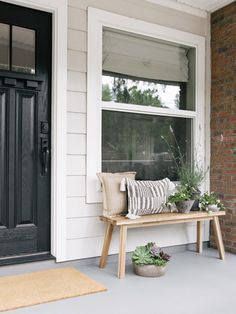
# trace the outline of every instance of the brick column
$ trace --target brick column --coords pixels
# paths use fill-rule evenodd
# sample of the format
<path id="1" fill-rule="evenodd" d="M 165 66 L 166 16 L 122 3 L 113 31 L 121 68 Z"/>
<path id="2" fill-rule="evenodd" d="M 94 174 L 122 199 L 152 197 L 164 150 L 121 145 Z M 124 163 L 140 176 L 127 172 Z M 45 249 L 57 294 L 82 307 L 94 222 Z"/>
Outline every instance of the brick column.
<path id="1" fill-rule="evenodd" d="M 213 13 L 211 17 L 211 33 L 212 55 L 212 77 L 211 100 L 211 167 L 210 171 L 211 181 L 211 190 L 219 193 L 220 197 L 223 201 L 226 207 L 227 214 L 225 218 L 221 219 L 222 232 L 225 246 L 227 250 L 236 253 L 236 2 L 231 4 Z M 211 232 L 211 242 L 214 247 L 214 237 Z"/>

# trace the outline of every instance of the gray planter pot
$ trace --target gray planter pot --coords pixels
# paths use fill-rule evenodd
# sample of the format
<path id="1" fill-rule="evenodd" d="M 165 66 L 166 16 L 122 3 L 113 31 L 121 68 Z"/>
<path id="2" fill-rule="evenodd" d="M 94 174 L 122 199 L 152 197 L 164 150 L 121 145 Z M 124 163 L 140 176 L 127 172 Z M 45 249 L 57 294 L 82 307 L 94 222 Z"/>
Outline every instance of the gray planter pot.
<path id="1" fill-rule="evenodd" d="M 198 211 L 199 209 L 199 199 L 201 192 L 199 191 L 192 193 L 192 198 L 194 201 L 193 205 L 192 206 L 191 211 Z"/>
<path id="2" fill-rule="evenodd" d="M 185 201 L 178 202 L 177 201 L 176 206 L 178 210 L 178 212 L 183 213 L 189 213 L 191 209 L 194 202 L 194 200 L 187 200 Z"/>
<path id="3" fill-rule="evenodd" d="M 145 277 L 159 277 L 164 275 L 165 273 L 166 266 L 147 265 L 146 265 L 137 265 L 133 263 L 134 274 Z"/>
<path id="4" fill-rule="evenodd" d="M 208 205 L 207 208 L 208 210 L 214 212 L 218 212 L 220 210 L 218 206 L 215 204 L 211 204 L 213 205 Z"/>

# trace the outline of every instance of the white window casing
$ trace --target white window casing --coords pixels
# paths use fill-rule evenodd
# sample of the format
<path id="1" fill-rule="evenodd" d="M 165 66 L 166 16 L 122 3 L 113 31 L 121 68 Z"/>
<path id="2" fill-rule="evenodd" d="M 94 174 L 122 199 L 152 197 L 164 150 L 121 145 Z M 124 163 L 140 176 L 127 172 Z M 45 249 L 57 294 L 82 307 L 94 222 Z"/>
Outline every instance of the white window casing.
<path id="1" fill-rule="evenodd" d="M 178 117 L 191 118 L 193 122 L 193 144 L 194 152 L 197 152 L 198 162 L 204 165 L 205 154 L 204 143 L 205 134 L 204 123 L 205 119 L 204 115 L 205 99 L 205 38 L 197 35 L 177 30 L 111 13 L 93 8 L 88 8 L 88 53 L 87 86 L 87 192 L 87 203 L 94 203 L 101 202 L 101 196 L 100 185 L 97 178 L 96 173 L 101 171 L 101 152 L 102 148 L 101 137 L 101 115 L 102 109 L 118 111 Z M 113 63 L 115 57 L 117 62 L 122 62 L 122 49 L 117 47 L 112 51 L 104 51 L 110 57 L 110 61 L 103 60 L 103 39 L 108 40 L 109 34 L 105 32 L 103 37 L 103 28 L 114 29 L 121 31 L 137 34 L 137 38 L 140 36 L 145 36 L 162 41 L 173 43 L 170 47 L 175 56 L 181 56 L 183 65 L 187 63 L 184 59 L 184 47 L 192 47 L 196 49 L 196 62 L 195 111 L 148 107 L 137 105 L 123 104 L 111 102 L 102 102 L 101 92 L 102 88 L 102 69 L 116 73 Z M 187 71 L 183 69 L 182 73 L 173 71 L 168 71 L 168 77 L 172 76 L 173 81 L 188 81 Z M 161 64 L 161 59 L 162 52 L 154 59 L 155 65 Z M 141 77 L 147 77 L 147 72 L 151 75 L 149 78 L 153 78 L 154 72 L 148 71 Z M 152 60 L 154 55 L 151 50 L 144 58 L 148 59 L 152 53 Z M 140 66 L 138 72 L 135 76 L 140 76 L 143 70 Z M 133 63 L 127 74 L 133 69 L 136 69 Z M 139 39 L 136 44 L 141 45 Z M 125 54 L 129 54 L 128 47 Z M 137 60 L 142 55 L 137 55 Z M 117 54 L 114 53 L 117 48 Z M 165 71 L 159 71 L 164 74 Z M 154 45 L 151 41 L 150 45 Z M 157 79 L 165 79 L 163 77 Z"/>

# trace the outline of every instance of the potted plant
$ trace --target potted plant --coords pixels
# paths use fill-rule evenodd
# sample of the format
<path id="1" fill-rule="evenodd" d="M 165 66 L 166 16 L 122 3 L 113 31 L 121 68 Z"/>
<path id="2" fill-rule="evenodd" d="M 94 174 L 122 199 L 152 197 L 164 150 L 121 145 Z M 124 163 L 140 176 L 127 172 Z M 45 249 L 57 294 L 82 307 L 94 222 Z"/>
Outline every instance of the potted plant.
<path id="1" fill-rule="evenodd" d="M 140 276 L 149 277 L 157 277 L 161 276 L 165 274 L 166 265 L 167 263 L 170 259 L 170 255 L 164 253 L 160 247 L 158 247 L 156 243 L 151 242 L 144 246 L 140 246 L 136 247 L 136 248 L 132 255 L 132 258 L 134 273 Z"/>
<path id="2" fill-rule="evenodd" d="M 199 205 L 200 209 L 208 211 L 213 211 L 215 212 L 220 210 L 224 210 L 225 208 L 223 204 L 216 193 L 215 192 L 211 192 L 211 193 L 206 192 L 200 197 L 199 201 Z"/>
<path id="3" fill-rule="evenodd" d="M 180 185 L 186 187 L 191 194 L 190 199 L 194 201 L 192 205 L 191 210 L 198 210 L 199 208 L 199 198 L 201 193 L 200 190 L 200 186 L 202 183 L 205 177 L 205 173 L 198 163 L 194 162 L 193 165 L 190 164 L 186 162 L 183 162 L 177 170 L 178 178 L 179 176 Z"/>
<path id="4" fill-rule="evenodd" d="M 176 173 L 179 180 L 180 185 L 180 189 L 184 190 L 186 195 L 186 191 L 189 198 L 186 200 L 193 200 L 191 210 L 199 210 L 199 198 L 201 193 L 200 191 L 200 187 L 203 181 L 208 170 L 204 171 L 202 166 L 196 161 L 192 162 L 192 163 L 187 161 L 185 156 L 181 151 L 177 140 L 173 130 L 171 126 L 169 127 L 172 140 L 175 144 L 173 146 L 163 135 L 162 138 L 166 143 L 174 161 L 176 166 Z M 176 197 L 180 197 L 180 193 Z"/>
<path id="5" fill-rule="evenodd" d="M 168 197 L 167 205 L 170 205 L 175 204 L 177 208 L 178 211 L 182 213 L 189 213 L 191 209 L 194 202 L 195 201 L 191 199 L 192 195 L 191 189 L 186 185 L 184 186 L 181 185 L 177 187 L 177 192 L 176 192 Z"/>

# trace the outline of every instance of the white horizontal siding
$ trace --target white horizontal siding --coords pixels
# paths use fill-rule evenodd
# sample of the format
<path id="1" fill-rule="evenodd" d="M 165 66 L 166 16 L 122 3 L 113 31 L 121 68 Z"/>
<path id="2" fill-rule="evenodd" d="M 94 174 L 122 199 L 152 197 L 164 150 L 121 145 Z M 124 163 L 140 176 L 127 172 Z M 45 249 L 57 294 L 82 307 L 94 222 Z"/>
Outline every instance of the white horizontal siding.
<path id="1" fill-rule="evenodd" d="M 86 74 L 84 73 L 73 71 L 68 71 L 67 78 L 67 89 L 70 91 L 86 92 Z"/>
<path id="2" fill-rule="evenodd" d="M 68 91 L 67 94 L 67 111 L 70 112 L 75 112 L 86 113 L 86 93 L 82 92 L 78 92 Z"/>
<path id="3" fill-rule="evenodd" d="M 85 134 L 86 132 L 86 115 L 82 113 L 69 113 L 71 112 L 67 113 L 67 132 L 70 133 L 80 133 Z"/>
<path id="4" fill-rule="evenodd" d="M 85 197 L 68 197 L 67 200 L 67 218 L 71 218 L 88 217 L 96 217 L 102 214 L 102 204 L 86 204 L 86 200 Z"/>
<path id="5" fill-rule="evenodd" d="M 85 156 L 81 155 L 68 155 L 67 158 L 67 175 L 74 175 L 85 176 L 86 174 L 86 170 L 85 172 L 86 166 Z"/>
<path id="6" fill-rule="evenodd" d="M 103 236 L 105 231 L 105 225 L 104 223 L 100 221 L 98 217 L 83 217 L 85 218 L 80 218 L 68 219 L 67 222 L 67 239 L 74 239 L 90 237 L 96 237 Z"/>
<path id="7" fill-rule="evenodd" d="M 87 31 L 87 15 L 85 10 L 78 9 L 78 8 L 68 6 L 68 28 L 70 29 L 74 29 L 83 31 Z"/>
<path id="8" fill-rule="evenodd" d="M 173 9 L 151 3 L 141 0 L 132 1 L 122 0 L 116 1 L 118 0 L 68 0 L 69 6 L 86 11 L 85 10 L 89 7 L 88 6 L 100 9 L 138 19 L 165 26 L 174 28 L 199 35 L 206 35 L 206 19 L 202 17 L 195 16 L 184 12 L 173 10 Z"/>
<path id="9" fill-rule="evenodd" d="M 67 61 L 68 70 L 83 72 L 86 72 L 87 68 L 87 56 L 85 52 L 74 50 L 68 50 Z"/>
<path id="10" fill-rule="evenodd" d="M 67 223 L 67 239 L 91 237 L 104 236 L 104 229 L 105 225 L 104 222 L 101 222 L 98 217 L 86 217 L 82 219 L 81 218 L 69 219 Z M 177 229 L 178 231 L 178 237 L 181 236 L 186 240 L 184 237 L 185 233 L 188 228 L 196 228 L 196 223 L 188 223 L 186 224 L 168 225 L 164 226 L 152 227 L 136 230 L 137 233 L 145 234 L 148 235 L 151 231 L 155 236 L 155 238 L 161 237 L 163 240 L 167 241 L 167 239 L 172 239 L 173 235 Z M 167 228 L 169 231 L 168 233 L 166 232 Z M 161 241 L 159 239 L 157 242 Z"/>
<path id="11" fill-rule="evenodd" d="M 82 51 L 86 52 L 87 50 L 87 33 L 85 32 L 72 29 L 68 29 L 68 49 L 71 50 L 75 50 Z"/>
<path id="12" fill-rule="evenodd" d="M 67 176 L 67 195 L 68 197 L 77 196 L 77 197 L 81 196 L 85 196 L 85 176 Z"/>
<path id="13" fill-rule="evenodd" d="M 67 240 L 67 260 L 73 260 L 86 258 L 98 256 L 101 254 L 102 242 L 102 237 L 97 237 L 95 238 L 86 238 L 70 240 Z"/>
<path id="14" fill-rule="evenodd" d="M 87 88 L 86 84 L 87 58 L 87 7 L 91 6 L 124 15 L 137 18 L 162 25 L 172 27 L 204 36 L 205 28 L 205 20 L 159 6 L 151 5 L 139 0 L 133 2 L 124 0 L 117 1 L 113 0 L 68 0 L 69 5 L 68 12 L 68 63 L 67 120 L 68 124 L 67 129 L 67 211 L 67 258 L 68 260 L 99 256 L 102 248 L 104 230 L 105 226 L 100 222 L 98 217 L 102 212 L 102 204 L 86 204 L 86 192 L 85 188 L 86 176 L 86 99 Z M 130 251 L 137 245 L 143 244 L 148 241 L 156 241 L 159 245 L 166 246 L 182 244 L 190 242 L 194 242 L 196 237 L 195 226 L 191 224 L 187 227 L 182 225 L 162 226 L 155 228 L 150 228 L 134 230 L 130 230 L 128 234 L 128 239 L 127 250 Z M 117 253 L 118 249 L 118 234 L 116 230 L 111 245 L 110 253 Z M 207 227 L 204 228 L 208 237 Z"/>
<path id="15" fill-rule="evenodd" d="M 82 134 L 68 134 L 67 137 L 67 153 L 72 155 L 75 154 L 75 155 L 78 154 L 85 155 L 86 153 L 86 136 Z"/>
<path id="16" fill-rule="evenodd" d="M 135 229 L 131 229 L 128 231 L 127 244 L 127 252 L 133 251 L 136 246 L 146 244 L 147 242 L 151 242 L 155 241 L 159 246 L 165 247 L 184 244 L 188 243 L 192 243 L 196 241 L 196 227 L 192 224 L 188 225 L 182 224 L 174 225 L 154 227 Z M 97 229 L 94 237 L 77 238 L 67 239 L 67 255 L 68 259 L 79 259 L 83 258 L 88 257 L 100 256 L 103 242 L 103 236 L 98 236 L 98 233 L 102 233 L 102 225 L 101 227 L 98 220 Z M 109 253 L 114 254 L 118 253 L 119 241 L 119 235 L 116 229 L 113 236 Z M 73 228 L 72 223 L 69 222 L 67 228 Z M 88 226 L 88 220 L 84 224 Z M 75 236 L 75 229 L 72 234 Z M 91 226 L 89 230 L 91 234 Z"/>
<path id="17" fill-rule="evenodd" d="M 85 10 L 86 10 L 88 5 L 89 5 L 88 1 L 84 0 L 79 0 L 81 1 L 75 0 L 68 0 L 68 5 L 74 8 L 79 8 Z"/>

